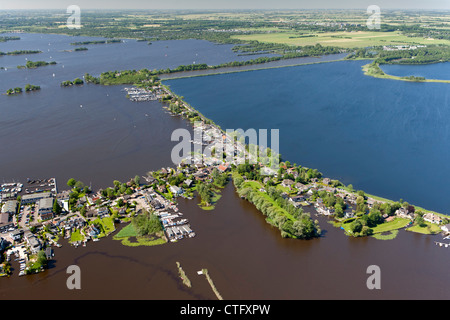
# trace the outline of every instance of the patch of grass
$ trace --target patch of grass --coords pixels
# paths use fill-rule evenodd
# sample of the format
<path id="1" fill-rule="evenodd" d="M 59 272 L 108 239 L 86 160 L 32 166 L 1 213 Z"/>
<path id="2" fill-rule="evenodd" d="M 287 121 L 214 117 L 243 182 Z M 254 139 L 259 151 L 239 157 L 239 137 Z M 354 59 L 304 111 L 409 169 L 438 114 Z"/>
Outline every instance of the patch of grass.
<path id="1" fill-rule="evenodd" d="M 112 239 L 121 241 L 122 245 L 134 247 L 141 246 L 151 246 L 163 244 L 167 242 L 163 234 L 163 232 L 159 232 L 154 235 L 141 236 L 137 236 L 136 230 L 135 230 L 134 226 L 130 223 L 119 231 Z M 132 238 L 135 238 L 136 241 L 132 241 Z"/>
<path id="2" fill-rule="evenodd" d="M 406 229 L 408 231 L 415 232 L 423 234 L 436 234 L 441 232 L 442 231 L 439 226 L 433 223 L 425 222 L 426 225 L 422 227 L 418 225 L 413 225 L 413 226 Z"/>
<path id="3" fill-rule="evenodd" d="M 122 246 L 123 245 L 132 247 L 145 246 L 152 246 L 164 244 L 167 242 L 164 238 L 157 238 L 146 236 L 142 236 L 144 237 L 136 237 L 136 242 L 132 242 L 130 238 L 132 237 L 129 237 L 121 239 Z M 120 239 L 115 239 L 118 240 Z"/>
<path id="4" fill-rule="evenodd" d="M 131 237 L 136 237 L 137 235 L 137 234 L 132 224 L 130 223 L 119 231 L 114 237 L 114 239 L 124 238 Z"/>
<path id="5" fill-rule="evenodd" d="M 76 229 L 75 231 L 71 233 L 70 239 L 70 243 L 71 242 L 83 241 L 84 240 L 84 236 L 83 235 L 79 229 Z"/>
<path id="6" fill-rule="evenodd" d="M 397 234 L 398 234 L 399 230 L 392 230 L 386 234 L 382 233 L 378 233 L 371 236 L 379 240 L 391 240 L 395 238 L 396 238 Z"/>
<path id="7" fill-rule="evenodd" d="M 179 274 L 183 282 L 183 284 L 190 288 L 191 287 L 192 287 L 191 283 L 189 279 L 182 268 L 179 262 L 177 260 L 176 264 L 179 272 Z"/>
<path id="8" fill-rule="evenodd" d="M 98 237 L 104 237 L 106 236 L 115 230 L 114 221 L 115 220 L 111 217 L 105 217 L 103 218 L 98 218 L 92 221 L 91 223 L 95 224 L 100 226 L 100 231 L 101 231 Z"/>
<path id="9" fill-rule="evenodd" d="M 391 231 L 400 229 L 405 227 L 410 223 L 410 219 L 396 217 L 396 218 L 391 221 L 382 223 L 373 228 L 372 227 L 374 234 L 379 233 L 391 232 Z"/>

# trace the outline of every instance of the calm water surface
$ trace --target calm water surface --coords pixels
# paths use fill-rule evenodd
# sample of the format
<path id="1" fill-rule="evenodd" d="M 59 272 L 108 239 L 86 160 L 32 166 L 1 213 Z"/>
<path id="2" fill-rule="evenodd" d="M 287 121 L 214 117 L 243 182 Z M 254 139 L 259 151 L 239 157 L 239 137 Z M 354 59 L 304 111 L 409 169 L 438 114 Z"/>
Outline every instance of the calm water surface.
<path id="1" fill-rule="evenodd" d="M 382 65 L 381 67 L 384 72 L 391 75 L 400 76 L 409 76 L 424 77 L 428 79 L 450 80 L 450 62 L 444 63 L 438 63 L 422 65 Z"/>

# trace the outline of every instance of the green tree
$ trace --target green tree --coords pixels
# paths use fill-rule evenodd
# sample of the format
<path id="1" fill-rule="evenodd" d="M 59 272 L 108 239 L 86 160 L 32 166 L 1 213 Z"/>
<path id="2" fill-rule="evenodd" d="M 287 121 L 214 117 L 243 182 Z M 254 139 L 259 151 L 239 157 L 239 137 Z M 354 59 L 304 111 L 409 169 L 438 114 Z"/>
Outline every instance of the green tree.
<path id="1" fill-rule="evenodd" d="M 57 199 L 55 199 L 53 205 L 53 212 L 58 215 L 61 214 L 62 210 L 62 208 L 59 203 Z"/>
<path id="2" fill-rule="evenodd" d="M 67 185 L 72 188 L 74 187 L 77 181 L 75 179 L 71 178 L 67 181 Z"/>
<path id="3" fill-rule="evenodd" d="M 350 225 L 350 230 L 355 234 L 359 233 L 360 232 L 361 232 L 363 226 L 361 222 L 357 219 L 353 221 Z"/>

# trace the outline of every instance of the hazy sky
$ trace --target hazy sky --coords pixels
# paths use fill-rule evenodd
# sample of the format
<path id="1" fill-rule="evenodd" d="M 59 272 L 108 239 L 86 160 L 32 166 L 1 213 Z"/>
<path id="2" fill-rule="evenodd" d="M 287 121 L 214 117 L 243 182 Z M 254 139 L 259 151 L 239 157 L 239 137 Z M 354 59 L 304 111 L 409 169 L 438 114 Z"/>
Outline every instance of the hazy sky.
<path id="1" fill-rule="evenodd" d="M 365 9 L 370 5 L 376 5 L 383 9 L 443 9 L 450 10 L 450 0 L 219 0 L 111 0 L 0 0 L 0 9 L 64 9 L 71 5 L 77 5 L 82 9 L 192 9 L 312 9 L 316 8 L 341 9 Z"/>

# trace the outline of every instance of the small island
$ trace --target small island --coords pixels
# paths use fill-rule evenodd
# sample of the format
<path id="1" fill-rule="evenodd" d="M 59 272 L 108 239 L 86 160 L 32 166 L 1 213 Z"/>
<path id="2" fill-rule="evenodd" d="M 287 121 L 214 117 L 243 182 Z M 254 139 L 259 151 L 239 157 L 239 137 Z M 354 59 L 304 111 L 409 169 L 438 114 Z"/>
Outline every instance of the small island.
<path id="1" fill-rule="evenodd" d="M 31 54 L 35 54 L 42 53 L 42 51 L 38 50 L 14 50 L 16 51 L 6 52 L 0 52 L 0 56 L 5 55 L 16 55 Z"/>
<path id="2" fill-rule="evenodd" d="M 56 65 L 57 63 L 54 61 L 50 62 L 42 61 L 34 61 L 36 62 L 31 61 L 27 61 L 26 65 L 25 66 L 21 65 L 17 66 L 18 69 L 33 69 L 44 66 L 52 65 Z"/>
<path id="3" fill-rule="evenodd" d="M 23 92 L 23 90 L 21 87 L 17 87 L 15 88 L 11 88 L 6 91 L 6 95 L 10 95 L 19 94 Z M 40 86 L 33 85 L 29 84 L 28 83 L 25 87 L 25 91 L 27 92 L 40 90 Z"/>
<path id="4" fill-rule="evenodd" d="M 83 79 L 77 78 L 72 81 L 68 80 L 62 82 L 61 85 L 63 87 L 65 87 L 75 85 L 83 85 L 84 83 Z"/>
<path id="5" fill-rule="evenodd" d="M 98 44 L 105 44 L 116 43 L 120 43 L 123 41 L 120 39 L 110 39 L 108 40 L 96 40 L 92 41 L 74 42 L 69 44 L 74 45 L 81 45 Z"/>

